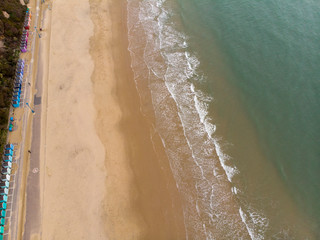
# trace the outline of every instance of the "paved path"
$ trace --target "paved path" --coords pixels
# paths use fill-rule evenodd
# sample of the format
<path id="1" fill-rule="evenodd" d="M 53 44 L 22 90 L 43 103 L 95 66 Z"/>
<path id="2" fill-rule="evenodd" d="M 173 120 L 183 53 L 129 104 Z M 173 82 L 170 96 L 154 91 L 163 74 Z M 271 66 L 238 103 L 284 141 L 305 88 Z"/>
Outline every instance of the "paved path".
<path id="1" fill-rule="evenodd" d="M 42 94 L 43 62 L 41 58 L 40 50 L 39 52 L 37 73 L 36 78 L 36 86 L 37 93 L 34 97 L 34 106 L 35 114 L 33 119 L 32 134 L 32 140 L 29 171 L 27 179 L 26 198 L 26 218 L 24 228 L 23 240 L 30 240 L 33 234 L 39 234 L 41 225 L 40 206 L 40 151 L 41 129 L 41 104 Z M 41 49 L 41 41 L 39 44 L 39 49 Z"/>

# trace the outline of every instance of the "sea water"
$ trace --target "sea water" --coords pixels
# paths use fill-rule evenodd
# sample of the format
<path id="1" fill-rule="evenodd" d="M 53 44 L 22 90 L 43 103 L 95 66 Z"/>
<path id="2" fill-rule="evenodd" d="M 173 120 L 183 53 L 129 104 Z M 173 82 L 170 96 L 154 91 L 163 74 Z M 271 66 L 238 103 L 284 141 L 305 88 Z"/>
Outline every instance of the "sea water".
<path id="1" fill-rule="evenodd" d="M 206 0 L 128 0 L 128 28 L 129 44 L 135 81 L 141 101 L 141 111 L 154 122 L 154 127 L 162 139 L 178 189 L 183 199 L 183 211 L 188 239 L 318 239 L 320 235 L 320 149 L 317 143 L 320 136 L 320 78 L 320 27 L 319 2 L 310 0 L 266 1 L 232 0 L 228 1 Z"/>

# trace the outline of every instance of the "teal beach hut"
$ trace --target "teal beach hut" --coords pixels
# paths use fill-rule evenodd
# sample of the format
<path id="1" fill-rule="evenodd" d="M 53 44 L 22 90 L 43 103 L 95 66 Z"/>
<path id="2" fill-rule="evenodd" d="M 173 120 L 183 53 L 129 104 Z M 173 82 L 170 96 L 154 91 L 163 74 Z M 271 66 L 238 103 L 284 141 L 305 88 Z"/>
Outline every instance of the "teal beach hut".
<path id="1" fill-rule="evenodd" d="M 0 218 L 0 225 L 3 226 L 5 225 L 5 218 Z"/>
<path id="2" fill-rule="evenodd" d="M 0 188 L 9 188 L 9 182 L 5 181 L 7 182 L 0 182 Z"/>
<path id="3" fill-rule="evenodd" d="M 12 162 L 12 156 L 4 156 L 3 159 L 4 162 Z"/>
<path id="4" fill-rule="evenodd" d="M 5 147 L 6 151 L 8 149 L 14 150 L 14 145 L 12 144 L 6 144 Z M 11 119 L 10 118 L 10 120 L 11 120 Z"/>
<path id="5" fill-rule="evenodd" d="M 0 198 L 0 203 L 5 203 L 9 200 L 8 199 L 7 195 L 1 195 Z"/>
<path id="6" fill-rule="evenodd" d="M 1 203 L 0 204 L 0 210 L 6 210 L 7 206 L 7 203 L 3 202 Z"/>
<path id="7" fill-rule="evenodd" d="M 13 154 L 13 150 L 11 149 L 7 149 L 4 151 L 4 155 L 7 156 L 12 156 Z"/>
<path id="8" fill-rule="evenodd" d="M 8 195 L 9 191 L 8 188 L 0 188 L 0 195 Z"/>
<path id="9" fill-rule="evenodd" d="M 1 218 L 5 218 L 6 216 L 6 210 L 0 210 L 0 216 Z"/>

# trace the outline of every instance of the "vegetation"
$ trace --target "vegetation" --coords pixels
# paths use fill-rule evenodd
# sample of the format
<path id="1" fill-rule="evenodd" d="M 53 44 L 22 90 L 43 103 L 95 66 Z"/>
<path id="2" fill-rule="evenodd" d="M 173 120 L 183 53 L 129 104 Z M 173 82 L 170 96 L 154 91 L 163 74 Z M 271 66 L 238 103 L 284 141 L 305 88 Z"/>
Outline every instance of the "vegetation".
<path id="1" fill-rule="evenodd" d="M 13 84 L 15 73 L 16 65 L 19 57 L 20 49 L 19 49 L 23 26 L 25 14 L 27 7 L 22 5 L 19 0 L 0 0 L 0 41 L 3 43 L 4 47 L 0 48 L 0 156 L 2 153 L 4 144 L 6 143 L 9 112 L 12 96 Z M 9 13 L 9 18 L 6 18 L 2 11 Z"/>

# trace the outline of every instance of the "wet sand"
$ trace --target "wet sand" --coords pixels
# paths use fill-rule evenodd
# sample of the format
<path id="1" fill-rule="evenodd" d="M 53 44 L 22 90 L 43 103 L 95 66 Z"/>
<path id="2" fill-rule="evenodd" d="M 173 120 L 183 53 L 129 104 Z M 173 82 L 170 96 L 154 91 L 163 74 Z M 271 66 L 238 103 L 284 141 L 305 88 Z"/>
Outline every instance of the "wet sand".
<path id="1" fill-rule="evenodd" d="M 126 21 L 126 8 L 125 1 L 97 0 L 55 0 L 52 6 L 52 19 L 49 61 L 49 70 L 47 87 L 48 95 L 45 118 L 42 146 L 44 171 L 42 193 L 42 239 L 93 239 L 186 239 L 180 198 L 159 138 L 152 130 L 151 123 L 141 115 L 139 101 L 131 71 L 129 54 L 127 50 Z"/>

